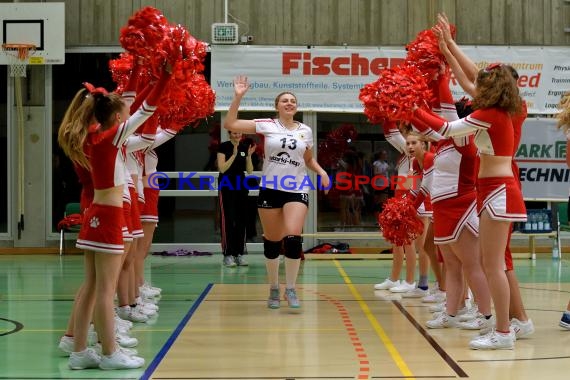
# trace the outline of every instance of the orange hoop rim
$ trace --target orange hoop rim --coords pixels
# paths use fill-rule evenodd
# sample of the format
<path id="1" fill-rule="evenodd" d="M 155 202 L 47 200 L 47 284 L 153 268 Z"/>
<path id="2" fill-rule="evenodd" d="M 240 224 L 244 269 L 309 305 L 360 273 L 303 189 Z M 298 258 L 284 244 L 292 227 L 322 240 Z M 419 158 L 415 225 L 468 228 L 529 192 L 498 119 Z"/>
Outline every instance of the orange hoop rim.
<path id="1" fill-rule="evenodd" d="M 22 61 L 28 58 L 30 52 L 35 50 L 36 46 L 33 44 L 17 44 L 11 43 L 9 44 L 2 44 L 2 49 L 5 51 L 17 51 L 17 58 Z"/>

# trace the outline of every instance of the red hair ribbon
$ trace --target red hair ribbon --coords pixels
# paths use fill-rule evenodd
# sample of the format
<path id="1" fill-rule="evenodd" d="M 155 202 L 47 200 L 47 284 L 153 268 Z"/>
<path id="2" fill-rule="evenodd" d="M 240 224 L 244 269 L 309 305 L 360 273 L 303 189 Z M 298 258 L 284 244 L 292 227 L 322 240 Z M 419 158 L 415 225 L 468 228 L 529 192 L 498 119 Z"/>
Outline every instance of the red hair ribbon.
<path id="1" fill-rule="evenodd" d="M 84 82 L 83 85 L 90 93 L 91 95 L 100 94 L 106 96 L 108 95 L 108 91 L 105 88 L 101 87 L 95 87 L 91 84 L 87 82 Z"/>
<path id="2" fill-rule="evenodd" d="M 489 72 L 495 69 L 499 68 L 503 66 L 503 64 L 501 63 L 495 62 L 497 63 L 492 63 L 487 66 L 484 70 L 485 72 Z"/>

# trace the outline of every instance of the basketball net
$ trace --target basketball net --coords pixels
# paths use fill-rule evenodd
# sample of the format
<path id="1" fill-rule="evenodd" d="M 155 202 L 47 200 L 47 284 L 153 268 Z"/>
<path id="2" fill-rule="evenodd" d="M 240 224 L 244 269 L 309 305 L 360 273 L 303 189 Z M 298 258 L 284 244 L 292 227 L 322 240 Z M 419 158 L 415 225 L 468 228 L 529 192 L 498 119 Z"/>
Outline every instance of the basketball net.
<path id="1" fill-rule="evenodd" d="M 3 44 L 2 49 L 4 53 L 8 58 L 10 70 L 10 77 L 26 77 L 26 70 L 28 57 L 35 51 L 36 46 L 32 44 Z"/>

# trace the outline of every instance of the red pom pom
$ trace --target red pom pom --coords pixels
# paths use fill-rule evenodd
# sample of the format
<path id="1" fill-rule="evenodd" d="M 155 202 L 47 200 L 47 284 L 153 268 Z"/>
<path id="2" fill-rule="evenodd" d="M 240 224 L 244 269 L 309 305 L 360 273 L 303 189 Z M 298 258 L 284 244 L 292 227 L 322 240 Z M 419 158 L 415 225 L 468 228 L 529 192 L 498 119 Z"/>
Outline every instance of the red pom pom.
<path id="1" fill-rule="evenodd" d="M 407 53 L 406 60 L 406 64 L 417 66 L 426 77 L 426 81 L 429 82 L 437 78 L 438 75 L 442 72 L 446 65 L 445 57 L 440 52 L 437 38 L 431 29 L 420 32 L 412 42 L 406 46 Z"/>
<path id="2" fill-rule="evenodd" d="M 365 85 L 360 91 L 359 98 L 364 105 L 364 112 L 371 123 L 380 124 L 388 120 L 396 121 L 401 120 L 409 122 L 413 115 L 413 111 L 414 107 L 423 105 L 432 98 L 432 93 L 418 68 L 414 66 L 403 65 L 393 68 L 384 69 L 381 73 L 379 79 L 372 83 Z"/>
<path id="3" fill-rule="evenodd" d="M 134 58 L 132 54 L 126 53 L 121 53 L 119 58 L 113 59 L 109 61 L 109 69 L 110 69 L 113 81 L 117 84 L 115 91 L 120 94 L 124 91 L 125 88 L 128 83 L 134 63 Z"/>
<path id="4" fill-rule="evenodd" d="M 404 197 L 394 197 L 385 202 L 383 211 L 378 215 L 378 221 L 383 235 L 385 239 L 396 246 L 401 246 L 408 245 L 419 236 L 422 234 L 424 226 L 422 221 L 417 216 L 417 211 L 414 206 L 411 199 Z"/>

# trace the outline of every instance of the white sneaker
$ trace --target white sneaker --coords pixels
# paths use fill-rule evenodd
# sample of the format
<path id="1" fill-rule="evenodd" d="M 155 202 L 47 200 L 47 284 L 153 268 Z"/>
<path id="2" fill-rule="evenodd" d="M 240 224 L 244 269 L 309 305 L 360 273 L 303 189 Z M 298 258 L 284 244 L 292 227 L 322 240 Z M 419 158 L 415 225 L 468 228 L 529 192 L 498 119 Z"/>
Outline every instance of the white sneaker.
<path id="1" fill-rule="evenodd" d="M 426 322 L 426 327 L 433 329 L 446 328 L 457 327 L 459 322 L 457 316 L 453 317 L 446 314 L 448 313 L 443 312 L 433 319 Z"/>
<path id="2" fill-rule="evenodd" d="M 511 329 L 515 331 L 516 339 L 520 339 L 525 338 L 533 334 L 534 332 L 534 327 L 533 323 L 531 319 L 525 322 L 523 322 L 515 318 L 511 318 Z"/>
<path id="3" fill-rule="evenodd" d="M 71 352 L 68 363 L 69 368 L 73 370 L 79 370 L 93 368 L 98 368 L 101 362 L 101 358 L 92 348 L 88 348 L 81 352 Z"/>
<path id="4" fill-rule="evenodd" d="M 151 287 L 146 286 L 146 288 L 143 284 L 143 286 L 139 287 L 139 292 L 141 295 L 142 296 L 149 298 L 153 297 L 157 297 L 161 295 L 161 292 Z"/>
<path id="5" fill-rule="evenodd" d="M 128 348 L 120 346 L 118 348 L 126 354 L 130 356 L 136 356 L 138 355 L 138 351 L 136 349 L 132 348 Z M 92 348 L 101 356 L 102 356 L 102 347 L 100 343 L 98 343 Z"/>
<path id="6" fill-rule="evenodd" d="M 469 348 L 477 350 L 484 350 L 507 349 L 514 349 L 514 343 L 516 340 L 515 333 L 512 331 L 506 334 L 502 333 L 499 333 L 493 330 L 491 332 L 485 335 L 477 337 L 470 341 Z"/>
<path id="7" fill-rule="evenodd" d="M 462 321 L 461 320 L 461 316 L 466 315 L 464 314 L 468 313 L 469 309 L 466 305 L 462 308 L 457 310 L 456 317 L 458 318 L 458 322 Z M 444 308 L 442 311 L 433 313 L 433 317 L 435 318 L 439 315 L 446 312 L 445 306 L 444 304 Z"/>
<path id="8" fill-rule="evenodd" d="M 58 348 L 61 352 L 67 356 L 68 356 L 73 352 L 74 348 L 74 337 L 65 336 L 65 335 L 60 338 L 60 340 L 58 346 Z"/>
<path id="9" fill-rule="evenodd" d="M 402 281 L 399 285 L 389 288 L 390 292 L 397 293 L 405 293 L 413 290 L 417 287 L 415 282 L 411 284 L 406 282 L 407 281 Z"/>
<path id="10" fill-rule="evenodd" d="M 484 329 L 479 330 L 479 335 L 481 336 L 486 335 L 490 333 L 495 330 L 496 320 L 497 319 L 493 318 L 492 325 L 488 327 L 482 328 Z M 515 337 L 515 341 L 517 340 L 516 333 L 514 328 L 513 325 L 510 325 L 509 327 L 509 331 L 513 333 Z"/>
<path id="11" fill-rule="evenodd" d="M 476 318 L 468 321 L 460 322 L 459 324 L 459 328 L 469 330 L 478 330 L 490 328 L 493 328 L 495 324 L 495 319 L 492 315 L 490 319 L 486 319 L 486 317 L 480 313 L 479 313 Z"/>
<path id="12" fill-rule="evenodd" d="M 158 292 L 160 294 L 162 291 L 162 289 L 158 287 L 153 286 L 149 283 L 148 282 L 144 282 L 142 286 L 143 288 L 153 290 L 151 291 Z"/>
<path id="13" fill-rule="evenodd" d="M 133 326 L 133 323 L 130 321 L 123 319 L 118 316 L 118 315 L 116 310 L 115 319 L 115 325 L 121 327 L 121 329 L 129 331 Z"/>
<path id="14" fill-rule="evenodd" d="M 429 293 L 429 294 L 422 298 L 422 302 L 427 303 L 441 303 L 445 302 L 446 298 L 446 292 L 443 292 L 437 288 L 433 290 Z"/>
<path id="15" fill-rule="evenodd" d="M 400 285 L 400 280 L 393 281 L 388 278 L 386 280 L 381 283 L 377 284 L 374 285 L 374 289 L 377 290 L 387 290 L 393 287 Z"/>
<path id="16" fill-rule="evenodd" d="M 136 308 L 135 306 L 135 311 L 139 313 L 148 317 L 149 318 L 154 316 L 158 314 L 158 310 L 157 308 L 147 307 L 148 304 L 137 304 Z"/>
<path id="17" fill-rule="evenodd" d="M 433 313 L 440 312 L 444 311 L 446 307 L 446 303 L 445 302 L 441 302 L 434 305 L 429 306 L 428 310 Z"/>
<path id="18" fill-rule="evenodd" d="M 151 302 L 147 302 L 140 297 L 137 297 L 135 300 L 138 305 L 142 305 L 143 308 L 156 311 L 158 312 L 159 308 L 160 307 L 156 305 L 156 303 Z"/>
<path id="19" fill-rule="evenodd" d="M 419 288 L 415 288 L 412 290 L 402 294 L 402 297 L 405 298 L 420 298 L 424 297 L 428 295 L 428 290 L 424 290 Z"/>
<path id="20" fill-rule="evenodd" d="M 118 307 L 117 313 L 120 318 L 123 319 L 133 322 L 143 323 L 148 321 L 148 316 L 140 313 L 136 308 L 132 308 L 129 306 Z"/>
<path id="21" fill-rule="evenodd" d="M 461 317 L 458 319 L 462 322 L 465 322 L 473 320 L 479 315 L 478 308 L 479 307 L 475 304 L 469 308 L 466 307 L 460 310 L 465 310 L 461 314 L 459 310 L 457 315 Z"/>
<path id="22" fill-rule="evenodd" d="M 115 340 L 119 346 L 129 348 L 136 347 L 139 343 L 137 338 L 131 337 L 127 334 L 116 331 L 115 334 Z"/>
<path id="23" fill-rule="evenodd" d="M 148 302 L 151 300 L 158 300 L 161 298 L 161 294 L 140 288 L 139 289 L 139 294 L 143 300 L 144 300 Z"/>
<path id="24" fill-rule="evenodd" d="M 104 370 L 127 369 L 134 369 L 142 367 L 145 363 L 144 359 L 137 356 L 130 356 L 125 353 L 121 350 L 117 349 L 114 353 L 108 356 L 103 355 L 100 363 L 99 368 Z"/>

